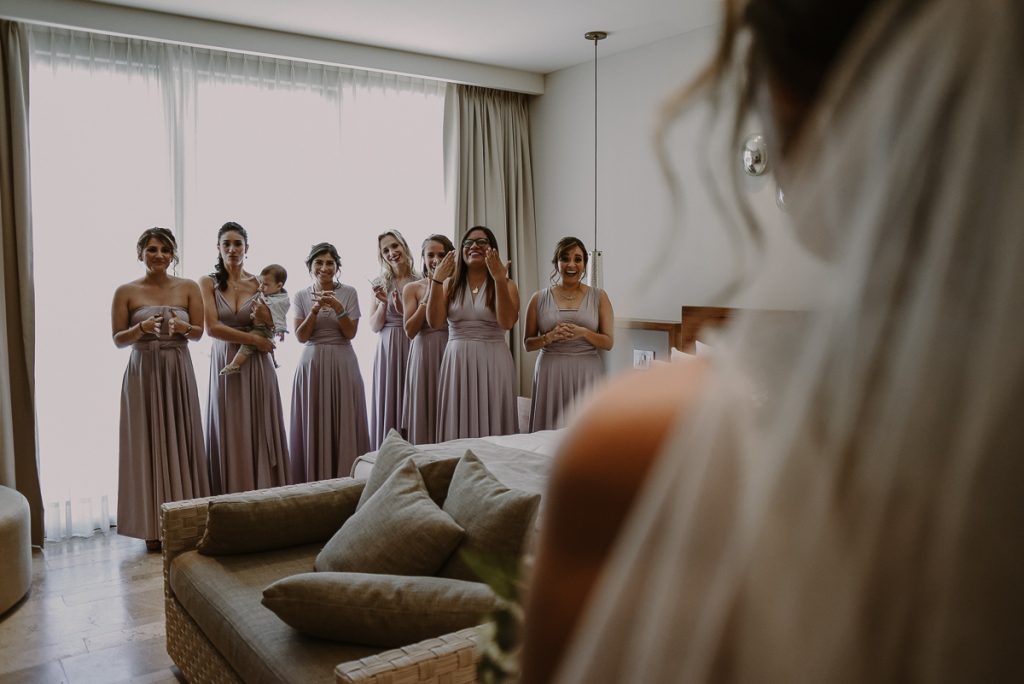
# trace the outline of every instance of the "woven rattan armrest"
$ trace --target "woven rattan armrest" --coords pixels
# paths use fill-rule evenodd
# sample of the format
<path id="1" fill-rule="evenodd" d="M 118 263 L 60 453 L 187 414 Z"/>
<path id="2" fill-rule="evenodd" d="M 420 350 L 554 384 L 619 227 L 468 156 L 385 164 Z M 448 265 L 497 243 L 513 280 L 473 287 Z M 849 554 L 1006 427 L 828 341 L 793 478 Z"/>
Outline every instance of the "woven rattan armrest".
<path id="1" fill-rule="evenodd" d="M 479 637 L 477 628 L 469 628 L 354 661 L 339 664 L 335 669 L 335 679 L 338 684 L 467 684 L 476 682 L 476 666 L 479 659 L 477 648 Z"/>
<path id="2" fill-rule="evenodd" d="M 165 577 L 172 561 L 177 555 L 196 548 L 205 531 L 208 505 L 213 496 L 161 504 L 162 547 Z"/>

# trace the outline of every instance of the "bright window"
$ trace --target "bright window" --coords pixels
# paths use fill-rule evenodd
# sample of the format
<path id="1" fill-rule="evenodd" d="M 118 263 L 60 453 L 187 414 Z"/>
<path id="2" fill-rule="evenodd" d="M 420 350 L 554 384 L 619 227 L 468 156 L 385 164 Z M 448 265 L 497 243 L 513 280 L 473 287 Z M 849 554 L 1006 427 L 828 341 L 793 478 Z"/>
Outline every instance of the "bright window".
<path id="1" fill-rule="evenodd" d="M 303 261 L 312 243 L 328 240 L 337 246 L 342 258 L 341 280 L 358 288 L 364 318 L 372 304 L 368 280 L 377 275 L 376 235 L 390 228 L 402 231 L 415 253 L 428 233 L 449 232 L 452 222 L 443 189 L 443 86 L 421 80 L 49 29 L 33 29 L 30 87 L 33 213 L 37 331 L 37 397 L 41 469 L 49 539 L 105 528 L 115 512 L 120 383 L 130 350 L 114 348 L 110 338 L 110 303 L 114 287 L 142 275 L 134 244 L 143 229 L 159 224 L 176 231 L 183 252 L 178 274 L 193 279 L 211 271 L 216 257 L 216 232 L 223 222 L 234 219 L 248 229 L 251 244 L 247 268 L 253 274 L 272 261 L 286 266 L 290 294 L 310 284 Z M 277 350 L 282 400 L 287 414 L 299 345 L 290 337 Z M 376 337 L 363 319 L 354 344 L 369 393 Z M 191 348 L 201 400 L 205 406 L 208 379 L 209 339 Z"/>

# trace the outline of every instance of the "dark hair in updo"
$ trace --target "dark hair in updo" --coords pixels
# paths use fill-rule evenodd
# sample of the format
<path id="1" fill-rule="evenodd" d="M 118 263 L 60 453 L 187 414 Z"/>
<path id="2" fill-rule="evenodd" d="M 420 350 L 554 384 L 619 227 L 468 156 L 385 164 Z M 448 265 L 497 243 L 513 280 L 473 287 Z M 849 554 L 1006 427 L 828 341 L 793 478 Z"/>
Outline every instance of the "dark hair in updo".
<path id="1" fill-rule="evenodd" d="M 217 289 L 225 291 L 227 287 L 228 275 L 224 265 L 223 259 L 219 251 L 219 242 L 221 237 L 227 232 L 233 231 L 239 233 L 242 237 L 244 244 L 248 246 L 248 235 L 244 228 L 236 222 L 232 221 L 228 221 L 222 225 L 217 234 L 218 248 L 218 257 L 214 268 L 214 272 L 209 275 L 215 280 Z"/>
<path id="2" fill-rule="evenodd" d="M 568 236 L 559 240 L 555 247 L 553 257 L 551 262 L 554 268 L 550 277 L 551 282 L 554 283 L 558 274 L 558 262 L 560 257 L 574 247 L 579 247 L 583 253 L 584 269 L 584 275 L 589 264 L 589 254 L 583 242 L 579 238 Z"/>
<path id="3" fill-rule="evenodd" d="M 305 265 L 309 271 L 315 258 L 319 255 L 325 253 L 329 254 L 334 260 L 339 270 L 341 266 L 341 262 L 339 254 L 334 245 L 328 242 L 322 242 L 312 245 L 308 254 L 305 260 Z"/>
<path id="4" fill-rule="evenodd" d="M 328 242 L 321 242 L 315 244 L 311 247 L 308 255 L 305 260 L 307 271 L 311 270 L 312 264 L 316 257 L 322 254 L 328 254 L 334 259 L 337 268 L 336 273 L 336 278 L 334 282 L 335 290 L 341 283 L 337 278 L 337 274 L 341 267 L 341 262 L 339 254 L 334 245 Z"/>
<path id="5" fill-rule="evenodd" d="M 173 263 L 177 264 L 179 259 L 177 248 L 176 240 L 173 234 L 169 229 L 161 227 L 153 227 L 144 231 L 141 235 L 137 243 L 137 256 L 141 261 L 143 250 L 150 239 L 154 238 L 159 240 L 171 250 Z"/>

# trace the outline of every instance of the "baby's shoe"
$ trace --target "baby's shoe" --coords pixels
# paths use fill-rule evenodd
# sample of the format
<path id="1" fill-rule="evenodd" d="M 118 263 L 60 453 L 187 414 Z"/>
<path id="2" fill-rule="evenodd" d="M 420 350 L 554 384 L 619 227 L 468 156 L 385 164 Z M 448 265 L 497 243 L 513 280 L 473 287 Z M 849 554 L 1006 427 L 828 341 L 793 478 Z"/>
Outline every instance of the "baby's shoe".
<path id="1" fill-rule="evenodd" d="M 230 363 L 221 369 L 220 374 L 223 376 L 240 373 L 240 366 L 236 364 Z"/>

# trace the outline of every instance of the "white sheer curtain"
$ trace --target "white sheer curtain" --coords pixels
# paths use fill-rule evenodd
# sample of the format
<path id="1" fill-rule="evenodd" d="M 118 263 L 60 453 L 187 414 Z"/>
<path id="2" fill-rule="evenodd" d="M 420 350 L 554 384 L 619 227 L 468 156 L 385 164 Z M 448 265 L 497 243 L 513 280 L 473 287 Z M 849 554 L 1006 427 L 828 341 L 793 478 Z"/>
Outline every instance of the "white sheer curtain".
<path id="1" fill-rule="evenodd" d="M 436 82 L 232 53 L 38 27 L 32 30 L 31 129 L 36 246 L 37 364 L 41 474 L 47 513 L 47 537 L 53 539 L 109 528 L 115 514 L 120 383 L 128 351 L 114 349 L 109 336 L 109 301 L 115 286 L 141 275 L 133 243 L 144 228 L 161 224 L 174 230 L 183 249 L 178 274 L 194 279 L 213 269 L 217 228 L 228 219 L 240 222 L 250 234 L 249 271 L 256 272 L 273 261 L 289 271 L 288 290 L 293 293 L 309 283 L 303 260 L 311 243 L 333 241 L 342 256 L 342 280 L 358 287 L 364 312 L 371 303 L 368 282 L 377 272 L 376 235 L 387 229 L 402 230 L 414 252 L 429 233 L 450 232 L 451 212 L 445 202 L 442 153 L 444 86 Z M 283 403 L 288 411 L 292 374 L 301 348 L 290 338 L 277 351 Z M 363 324 L 354 342 L 368 391 L 376 336 Z M 206 401 L 209 340 L 192 348 L 201 401 Z"/>

